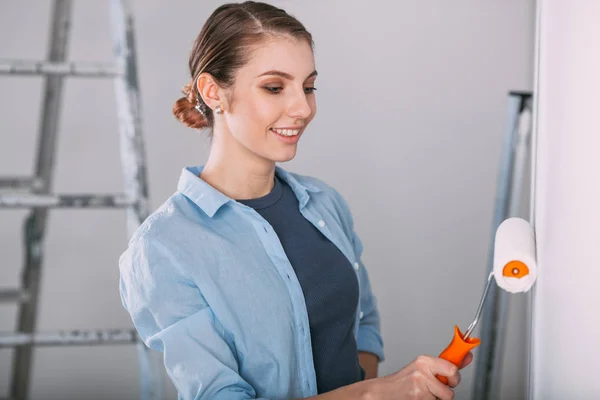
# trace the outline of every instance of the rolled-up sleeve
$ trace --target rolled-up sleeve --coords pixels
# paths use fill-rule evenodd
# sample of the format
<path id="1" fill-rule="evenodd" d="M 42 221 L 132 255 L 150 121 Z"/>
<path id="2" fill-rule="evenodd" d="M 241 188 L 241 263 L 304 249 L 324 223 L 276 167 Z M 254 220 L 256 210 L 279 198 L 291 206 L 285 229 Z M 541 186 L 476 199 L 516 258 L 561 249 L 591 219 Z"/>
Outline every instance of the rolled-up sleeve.
<path id="1" fill-rule="evenodd" d="M 239 374 L 232 341 L 218 321 L 203 296 L 200 290 L 178 265 L 169 250 L 158 241 L 139 238 L 131 241 L 128 248 L 119 258 L 120 278 L 120 295 L 124 306 L 131 316 L 134 325 L 147 346 L 164 353 L 164 365 L 169 376 L 182 399 L 187 400 L 212 399 L 255 399 L 256 392 Z"/>
<path id="2" fill-rule="evenodd" d="M 357 350 L 376 354 L 380 361 L 384 361 L 383 342 L 381 332 L 380 316 L 377 305 L 377 300 L 372 290 L 368 273 L 366 268 L 360 258 L 362 253 L 362 244 L 357 234 L 353 232 L 353 243 L 355 251 L 359 264 L 359 269 L 358 271 L 361 289 L 360 300 L 360 306 L 361 316 L 359 320 L 359 324 L 357 338 Z"/>

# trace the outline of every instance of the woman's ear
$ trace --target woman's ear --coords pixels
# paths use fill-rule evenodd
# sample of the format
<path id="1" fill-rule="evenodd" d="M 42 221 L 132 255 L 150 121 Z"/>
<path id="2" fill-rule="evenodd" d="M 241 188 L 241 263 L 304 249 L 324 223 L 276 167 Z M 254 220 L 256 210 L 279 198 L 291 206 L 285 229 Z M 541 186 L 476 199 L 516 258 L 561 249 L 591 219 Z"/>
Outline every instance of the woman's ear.
<path id="1" fill-rule="evenodd" d="M 217 106 L 221 106 L 222 110 L 225 107 L 224 100 L 223 90 L 218 84 L 212 75 L 205 73 L 201 73 L 197 80 L 197 88 L 200 95 L 205 104 L 214 111 Z"/>

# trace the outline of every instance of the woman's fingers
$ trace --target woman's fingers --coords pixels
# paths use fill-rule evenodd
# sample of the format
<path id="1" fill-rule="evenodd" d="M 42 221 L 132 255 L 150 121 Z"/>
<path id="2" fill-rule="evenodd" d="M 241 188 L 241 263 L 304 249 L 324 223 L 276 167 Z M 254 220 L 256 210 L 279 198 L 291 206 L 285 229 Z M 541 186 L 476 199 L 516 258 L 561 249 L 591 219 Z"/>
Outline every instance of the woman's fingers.
<path id="1" fill-rule="evenodd" d="M 455 365 L 448 361 L 440 358 L 430 357 L 431 363 L 430 369 L 433 378 L 435 382 L 445 387 L 446 386 L 437 379 L 435 375 L 445 376 L 448 380 L 448 386 L 452 387 L 456 387 L 460 383 L 461 377 L 458 369 Z"/>
<path id="2" fill-rule="evenodd" d="M 470 351 L 465 357 L 463 360 L 462 365 L 461 363 L 460 369 L 462 369 L 469 365 L 472 361 L 473 359 L 473 355 Z"/>

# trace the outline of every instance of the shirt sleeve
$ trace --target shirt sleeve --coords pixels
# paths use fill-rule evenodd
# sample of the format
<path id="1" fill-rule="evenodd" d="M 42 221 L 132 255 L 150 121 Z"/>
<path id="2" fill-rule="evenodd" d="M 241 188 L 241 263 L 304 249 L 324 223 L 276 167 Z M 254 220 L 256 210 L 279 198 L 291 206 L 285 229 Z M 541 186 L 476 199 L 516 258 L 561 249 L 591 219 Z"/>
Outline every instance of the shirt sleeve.
<path id="1" fill-rule="evenodd" d="M 255 390 L 239 375 L 237 362 L 234 353 L 234 344 L 214 315 L 198 287 L 184 272 L 178 265 L 171 252 L 156 240 L 149 241 L 143 237 L 133 241 L 119 259 L 120 277 L 120 293 L 123 305 L 130 315 L 134 325 L 145 344 L 149 347 L 164 353 L 164 366 L 182 400 L 225 399 L 239 400 L 256 398 Z"/>
<path id="2" fill-rule="evenodd" d="M 356 259 L 359 263 L 359 267 L 358 271 L 360 284 L 360 307 L 361 317 L 359 320 L 359 325 L 357 337 L 357 342 L 358 350 L 375 354 L 382 362 L 385 358 L 383 348 L 383 341 L 381 333 L 381 329 L 380 314 L 377 305 L 377 299 L 372 290 L 368 273 L 366 268 L 361 259 L 363 251 L 363 244 L 354 229 L 354 220 L 348 204 L 338 191 L 334 190 L 335 196 L 341 206 L 341 210 L 348 235 L 352 243 Z"/>
<path id="3" fill-rule="evenodd" d="M 360 257 L 362 250 L 362 245 L 358 236 L 353 232 L 354 241 L 354 246 L 359 264 L 359 268 L 358 272 L 361 285 L 360 306 L 361 316 L 359 320 L 359 325 L 357 337 L 357 342 L 358 350 L 375 354 L 379 359 L 380 362 L 384 360 L 383 343 L 381 332 L 380 316 L 377 305 L 377 299 L 372 290 L 367 270 Z"/>

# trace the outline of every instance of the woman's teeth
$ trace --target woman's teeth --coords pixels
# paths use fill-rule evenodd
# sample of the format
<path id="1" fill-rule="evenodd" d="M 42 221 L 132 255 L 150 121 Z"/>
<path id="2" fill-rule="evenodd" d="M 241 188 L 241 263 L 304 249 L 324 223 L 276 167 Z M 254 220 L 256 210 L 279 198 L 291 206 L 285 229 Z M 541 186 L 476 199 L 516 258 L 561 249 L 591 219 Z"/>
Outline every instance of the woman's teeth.
<path id="1" fill-rule="evenodd" d="M 273 131 L 283 136 L 295 136 L 299 134 L 300 130 L 298 129 L 278 129 L 272 128 Z"/>

